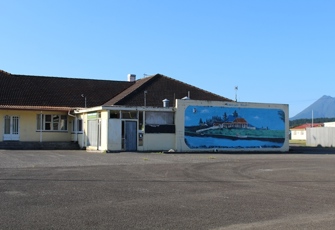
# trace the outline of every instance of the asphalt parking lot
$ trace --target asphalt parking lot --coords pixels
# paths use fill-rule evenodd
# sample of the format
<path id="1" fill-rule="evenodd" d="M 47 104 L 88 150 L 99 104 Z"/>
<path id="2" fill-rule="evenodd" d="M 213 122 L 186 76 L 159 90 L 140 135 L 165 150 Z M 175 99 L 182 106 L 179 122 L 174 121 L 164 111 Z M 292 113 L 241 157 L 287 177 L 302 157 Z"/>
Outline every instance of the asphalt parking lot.
<path id="1" fill-rule="evenodd" d="M 96 153 L 81 151 L 14 151 L 0 150 L 0 229 L 335 229 L 335 153 L 334 149 L 310 148 L 295 148 L 289 153 L 274 154 L 226 153 L 187 154 L 139 153 Z"/>

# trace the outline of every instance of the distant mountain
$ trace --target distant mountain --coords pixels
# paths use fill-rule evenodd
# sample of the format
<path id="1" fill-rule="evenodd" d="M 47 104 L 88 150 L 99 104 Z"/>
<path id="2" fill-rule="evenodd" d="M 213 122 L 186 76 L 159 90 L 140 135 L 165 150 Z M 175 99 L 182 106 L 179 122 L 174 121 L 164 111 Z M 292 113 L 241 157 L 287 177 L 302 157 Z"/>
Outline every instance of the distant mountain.
<path id="1" fill-rule="evenodd" d="M 313 118 L 334 118 L 335 116 L 335 98 L 333 97 L 324 95 L 319 99 L 301 112 L 299 113 L 295 116 L 289 119 L 292 120 L 309 118 L 312 118 L 312 112 L 313 114 Z"/>

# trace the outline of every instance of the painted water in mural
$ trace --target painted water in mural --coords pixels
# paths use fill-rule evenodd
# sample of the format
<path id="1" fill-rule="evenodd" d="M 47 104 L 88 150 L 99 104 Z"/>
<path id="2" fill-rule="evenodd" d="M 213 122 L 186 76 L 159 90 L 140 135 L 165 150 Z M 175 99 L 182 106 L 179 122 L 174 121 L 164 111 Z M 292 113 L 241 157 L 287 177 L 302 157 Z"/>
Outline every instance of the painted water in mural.
<path id="1" fill-rule="evenodd" d="M 188 147 L 192 149 L 201 148 L 201 149 L 214 148 L 220 149 L 227 148 L 278 148 L 282 147 L 285 141 L 285 112 L 280 109 L 258 108 L 237 108 L 221 107 L 199 106 L 188 106 L 185 111 L 185 142 Z"/>

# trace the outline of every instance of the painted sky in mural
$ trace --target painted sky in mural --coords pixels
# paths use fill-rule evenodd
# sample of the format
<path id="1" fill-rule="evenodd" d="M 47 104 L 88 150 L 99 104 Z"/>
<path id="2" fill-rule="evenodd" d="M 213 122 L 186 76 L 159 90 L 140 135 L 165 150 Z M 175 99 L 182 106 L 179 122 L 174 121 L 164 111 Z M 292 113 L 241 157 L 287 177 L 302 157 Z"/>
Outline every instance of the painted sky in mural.
<path id="1" fill-rule="evenodd" d="M 283 110 L 278 109 L 256 108 L 237 108 L 221 107 L 199 106 L 188 106 L 185 111 L 185 126 L 194 126 L 199 125 L 199 120 L 201 119 L 203 120 L 210 119 L 214 116 L 220 116 L 222 117 L 225 112 L 228 115 L 233 115 L 234 111 L 236 111 L 239 117 L 243 117 L 248 123 L 254 126 L 259 128 L 263 127 L 267 127 L 272 130 L 281 130 L 285 129 L 285 125 L 281 118 L 278 114 L 278 112 Z"/>

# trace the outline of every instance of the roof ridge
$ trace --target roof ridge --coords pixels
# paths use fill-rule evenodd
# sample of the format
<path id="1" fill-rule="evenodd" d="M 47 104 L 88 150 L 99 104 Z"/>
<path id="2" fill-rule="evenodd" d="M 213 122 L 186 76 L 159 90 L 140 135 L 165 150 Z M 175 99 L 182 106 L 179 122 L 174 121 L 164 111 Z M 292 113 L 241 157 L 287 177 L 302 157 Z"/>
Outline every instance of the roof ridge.
<path id="1" fill-rule="evenodd" d="M 156 75 L 147 76 L 138 80 L 133 84 L 123 91 L 105 103 L 103 104 L 106 105 L 113 105 L 117 103 L 125 98 L 130 95 L 138 89 L 153 79 L 160 75 L 161 74 L 154 74 Z"/>
<path id="2" fill-rule="evenodd" d="M 4 73 L 5 74 L 10 75 L 12 74 L 8 72 L 1 69 L 0 68 L 0 73 Z"/>
<path id="3" fill-rule="evenodd" d="M 160 74 L 162 76 L 170 79 L 177 82 L 182 83 L 192 88 L 206 92 L 216 96 L 223 97 L 223 96 L 214 93 L 204 89 L 198 87 L 182 81 L 176 79 Z M 234 101 L 228 98 L 224 97 L 225 98 L 229 100 Z M 192 95 L 190 95 L 191 97 L 189 98 L 192 98 Z"/>
<path id="4" fill-rule="evenodd" d="M 45 76 L 35 75 L 17 74 L 13 74 L 7 73 L 10 75 L 17 77 L 29 77 L 42 78 L 46 78 L 50 79 L 51 78 L 60 79 L 77 80 L 94 81 L 98 81 L 115 82 L 129 82 L 125 80 L 111 80 L 101 79 L 83 78 L 66 77 L 50 76 Z M 4 71 L 2 72 L 6 73 L 8 72 Z"/>

